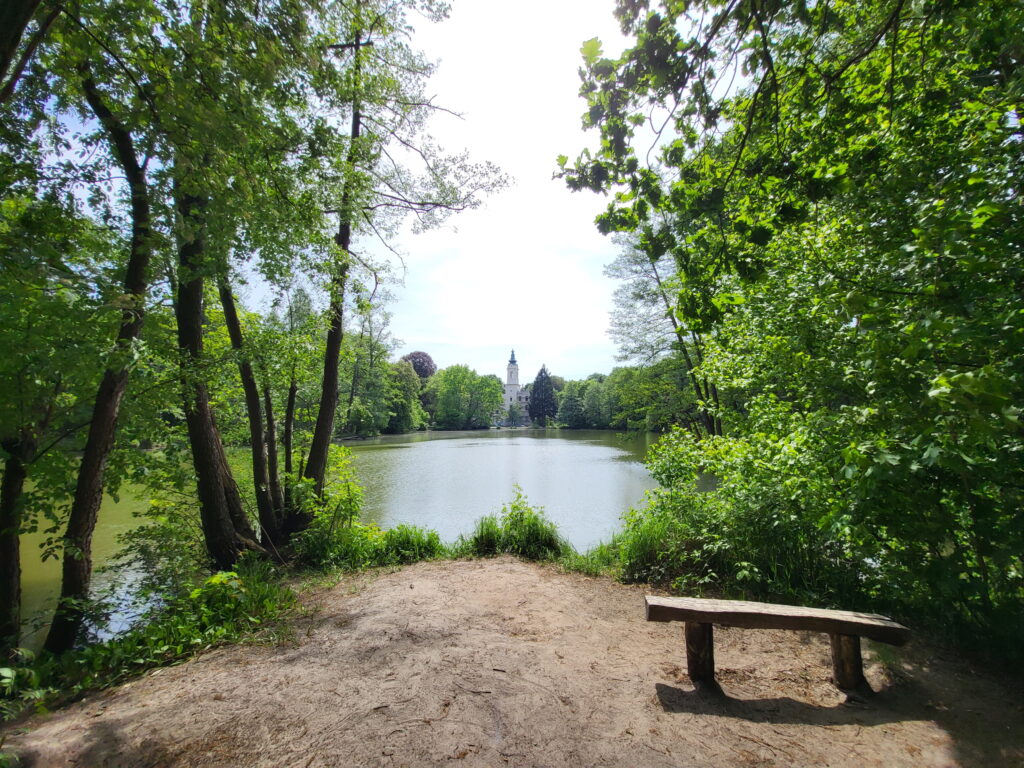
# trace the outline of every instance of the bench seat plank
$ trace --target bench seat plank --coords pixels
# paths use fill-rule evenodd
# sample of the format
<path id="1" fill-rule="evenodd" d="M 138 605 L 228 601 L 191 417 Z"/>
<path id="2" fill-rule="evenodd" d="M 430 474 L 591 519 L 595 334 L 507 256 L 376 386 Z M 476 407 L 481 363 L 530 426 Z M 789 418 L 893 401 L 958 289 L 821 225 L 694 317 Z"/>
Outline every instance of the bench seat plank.
<path id="1" fill-rule="evenodd" d="M 842 635 L 860 636 L 894 645 L 903 645 L 910 639 L 910 629 L 882 615 L 848 611 L 791 606 L 746 601 L 652 596 L 646 596 L 646 617 L 648 621 L 684 621 L 745 628 L 803 630 Z"/>

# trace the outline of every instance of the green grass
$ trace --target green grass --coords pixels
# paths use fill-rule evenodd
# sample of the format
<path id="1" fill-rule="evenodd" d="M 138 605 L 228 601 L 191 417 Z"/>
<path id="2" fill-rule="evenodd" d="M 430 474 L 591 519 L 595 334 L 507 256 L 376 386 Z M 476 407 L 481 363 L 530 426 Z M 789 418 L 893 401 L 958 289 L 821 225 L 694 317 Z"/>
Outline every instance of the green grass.
<path id="1" fill-rule="evenodd" d="M 84 691 L 117 684 L 146 670 L 175 663 L 214 646 L 252 636 L 255 631 L 273 627 L 296 608 L 296 594 L 283 583 L 280 573 L 265 561 L 243 557 L 235 571 L 216 573 L 191 590 L 166 601 L 155 609 L 135 628 L 116 638 L 57 656 L 44 653 L 38 656 L 22 650 L 9 666 L 0 668 L 0 718 L 9 719 L 32 707 L 42 712 L 55 701 L 74 697 Z"/>
<path id="2" fill-rule="evenodd" d="M 513 500 L 503 506 L 500 517 L 489 515 L 478 520 L 474 529 L 468 536 L 461 537 L 449 550 L 454 557 L 467 556 L 486 557 L 505 553 L 536 561 L 552 561 L 573 552 L 572 547 L 559 533 L 556 525 L 546 517 L 542 508 L 530 506 L 520 488 L 516 486 Z"/>

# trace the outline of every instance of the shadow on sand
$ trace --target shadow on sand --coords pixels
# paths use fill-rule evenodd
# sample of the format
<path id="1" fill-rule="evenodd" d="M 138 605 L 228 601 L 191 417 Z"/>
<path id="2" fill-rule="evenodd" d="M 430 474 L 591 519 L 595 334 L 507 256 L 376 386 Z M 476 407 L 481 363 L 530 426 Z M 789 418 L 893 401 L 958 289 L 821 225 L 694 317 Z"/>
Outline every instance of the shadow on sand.
<path id="1" fill-rule="evenodd" d="M 666 714 L 686 713 L 739 719 L 757 723 L 827 726 L 857 725 L 867 727 L 895 722 L 921 720 L 934 722 L 953 739 L 958 764 L 967 768 L 1019 765 L 1017 761 L 1024 745 L 1024 732 L 1020 728 L 1018 704 L 1008 705 L 1005 719 L 993 720 L 970 711 L 961 711 L 935 703 L 934 691 L 912 678 L 877 693 L 867 689 L 848 694 L 846 701 L 836 706 L 822 706 L 788 697 L 741 699 L 730 696 L 717 682 L 701 683 L 690 689 L 660 683 L 655 686 L 658 700 Z"/>

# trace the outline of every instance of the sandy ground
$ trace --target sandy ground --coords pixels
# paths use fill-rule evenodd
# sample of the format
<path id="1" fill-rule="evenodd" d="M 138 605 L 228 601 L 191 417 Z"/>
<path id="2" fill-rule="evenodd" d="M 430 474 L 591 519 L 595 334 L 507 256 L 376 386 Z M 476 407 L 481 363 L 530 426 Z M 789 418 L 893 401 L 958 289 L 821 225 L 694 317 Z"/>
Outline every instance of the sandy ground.
<path id="1" fill-rule="evenodd" d="M 876 694 L 850 699 L 831 685 L 828 640 L 819 634 L 716 628 L 716 657 L 721 693 L 694 689 L 686 675 L 681 625 L 644 622 L 642 589 L 499 557 L 494 560 L 419 564 L 396 572 L 357 576 L 308 597 L 312 613 L 300 622 L 295 641 L 276 647 L 244 646 L 221 649 L 25 723 L 6 740 L 29 766 L 169 767 L 174 766 L 264 766 L 283 767 L 464 765 L 469 766 L 1024 766 L 1024 708 L 1019 694 L 917 644 L 910 646 L 884 668 L 869 651 L 866 673 Z"/>

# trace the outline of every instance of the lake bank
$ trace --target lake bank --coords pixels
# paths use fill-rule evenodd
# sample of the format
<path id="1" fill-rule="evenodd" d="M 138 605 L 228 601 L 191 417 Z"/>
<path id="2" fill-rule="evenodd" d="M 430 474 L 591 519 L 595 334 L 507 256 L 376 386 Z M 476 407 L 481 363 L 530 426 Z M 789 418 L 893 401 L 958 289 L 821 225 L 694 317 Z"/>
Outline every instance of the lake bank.
<path id="1" fill-rule="evenodd" d="M 946 766 L 1015 765 L 1024 759 L 1024 718 L 1019 701 L 996 681 L 919 643 L 909 647 L 887 668 L 869 650 L 866 674 L 877 694 L 869 700 L 848 699 L 829 682 L 828 641 L 825 635 L 731 629 L 716 631 L 716 650 L 724 696 L 701 696 L 688 681 L 680 629 L 643 621 L 643 588 L 559 572 L 556 568 L 504 558 L 423 563 L 394 571 L 381 570 L 344 577 L 338 585 L 306 594 L 308 614 L 296 624 L 291 641 L 276 646 L 244 645 L 218 649 L 180 666 L 154 671 L 128 685 L 99 693 L 53 714 L 21 723 L 29 732 L 10 736 L 6 746 L 31 757 L 38 768 L 78 763 L 143 768 L 204 765 L 303 766 L 314 768 L 343 764 L 448 765 L 455 759 L 468 766 L 647 765 L 829 765 Z"/>
<path id="2" fill-rule="evenodd" d="M 387 528 L 405 523 L 435 530 L 448 543 L 469 532 L 478 518 L 495 513 L 513 498 L 515 485 L 520 485 L 532 505 L 542 507 L 572 545 L 582 552 L 617 531 L 624 511 L 642 501 L 645 490 L 657 486 L 640 461 L 657 436 L 649 434 L 625 434 L 599 430 L 553 430 L 516 428 L 467 431 L 435 431 L 341 441 L 353 451 L 356 471 L 364 491 L 363 520 Z M 24 645 L 34 649 L 40 646 L 59 593 L 60 560 L 41 561 L 38 554 L 48 535 L 41 531 L 22 537 Z M 143 488 L 125 487 L 117 498 L 104 497 L 93 541 L 94 595 L 109 585 L 112 575 L 100 571 L 119 551 L 118 537 L 139 524 L 137 514 L 148 508 L 148 496 Z M 241 488 L 251 487 L 251 467 L 246 449 L 230 449 L 229 457 Z"/>

